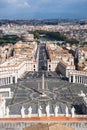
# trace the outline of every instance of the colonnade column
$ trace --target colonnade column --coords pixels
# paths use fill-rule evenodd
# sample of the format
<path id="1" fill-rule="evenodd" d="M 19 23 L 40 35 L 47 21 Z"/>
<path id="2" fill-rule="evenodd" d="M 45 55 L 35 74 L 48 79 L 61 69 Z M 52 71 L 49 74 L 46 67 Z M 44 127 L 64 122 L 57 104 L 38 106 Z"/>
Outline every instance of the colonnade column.
<path id="1" fill-rule="evenodd" d="M 73 83 L 75 83 L 75 75 L 73 75 Z"/>
<path id="2" fill-rule="evenodd" d="M 11 76 L 8 77 L 0 78 L 0 86 L 9 84 L 13 84 L 13 77 Z M 15 82 L 16 84 L 17 82 L 17 76 L 16 75 L 14 76 Z"/>
<path id="3" fill-rule="evenodd" d="M 79 76 L 77 74 L 77 83 L 79 83 Z"/>
<path id="4" fill-rule="evenodd" d="M 77 78 L 78 78 L 76 74 L 75 79 L 76 84 L 77 82 Z"/>
<path id="5" fill-rule="evenodd" d="M 71 74 L 69 77 L 69 82 L 71 82 Z"/>
<path id="6" fill-rule="evenodd" d="M 5 78 L 6 82 L 5 82 L 7 86 L 8 82 L 8 77 Z"/>
<path id="7" fill-rule="evenodd" d="M 81 85 L 83 83 L 83 79 L 81 75 Z"/>
<path id="8" fill-rule="evenodd" d="M 12 76 L 10 78 L 10 84 L 12 84 L 13 83 Z"/>
<path id="9" fill-rule="evenodd" d="M 5 81 L 3 77 L 2 80 L 2 84 L 5 85 Z"/>
<path id="10" fill-rule="evenodd" d="M 80 83 L 80 76 L 78 76 L 78 80 L 79 82 L 77 83 Z"/>
<path id="11" fill-rule="evenodd" d="M 9 77 L 7 77 L 7 84 L 9 84 Z"/>
<path id="12" fill-rule="evenodd" d="M 17 83 L 17 76 L 15 76 L 15 83 Z"/>

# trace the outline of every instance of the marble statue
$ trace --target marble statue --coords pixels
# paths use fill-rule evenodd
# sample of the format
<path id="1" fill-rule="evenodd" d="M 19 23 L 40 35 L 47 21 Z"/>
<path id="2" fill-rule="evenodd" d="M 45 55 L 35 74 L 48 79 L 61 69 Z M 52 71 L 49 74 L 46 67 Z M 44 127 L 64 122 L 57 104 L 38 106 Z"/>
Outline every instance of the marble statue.
<path id="1" fill-rule="evenodd" d="M 70 116 L 69 115 L 69 111 L 67 105 L 65 109 L 66 117 Z"/>
<path id="2" fill-rule="evenodd" d="M 25 116 L 25 109 L 22 105 L 21 111 L 21 115 L 23 119 Z"/>
<path id="3" fill-rule="evenodd" d="M 77 95 L 84 98 L 85 96 L 86 98 L 86 94 L 81 90 L 81 93 Z"/>
<path id="4" fill-rule="evenodd" d="M 76 116 L 75 115 L 75 108 L 73 106 L 71 110 L 72 117 Z"/>
<path id="5" fill-rule="evenodd" d="M 49 103 L 46 107 L 46 114 L 48 118 L 50 115 L 50 108 Z"/>
<path id="6" fill-rule="evenodd" d="M 6 107 L 6 115 L 8 118 L 9 115 L 9 111 L 10 113 L 9 108 L 10 107 Z"/>
<path id="7" fill-rule="evenodd" d="M 81 92 L 80 96 L 85 97 L 86 96 L 85 93 L 83 93 L 82 89 Z"/>
<path id="8" fill-rule="evenodd" d="M 31 117 L 32 113 L 32 109 L 31 105 L 28 109 L 28 116 Z"/>
<path id="9" fill-rule="evenodd" d="M 0 96 L 0 118 L 3 118 L 5 116 L 6 110 L 6 104 L 4 103 L 6 103 L 5 99 L 1 94 Z"/>
<path id="10" fill-rule="evenodd" d="M 56 105 L 54 111 L 55 117 L 57 117 L 58 116 L 59 106 Z"/>
<path id="11" fill-rule="evenodd" d="M 40 105 L 38 108 L 38 116 L 41 117 L 42 115 L 42 107 Z"/>

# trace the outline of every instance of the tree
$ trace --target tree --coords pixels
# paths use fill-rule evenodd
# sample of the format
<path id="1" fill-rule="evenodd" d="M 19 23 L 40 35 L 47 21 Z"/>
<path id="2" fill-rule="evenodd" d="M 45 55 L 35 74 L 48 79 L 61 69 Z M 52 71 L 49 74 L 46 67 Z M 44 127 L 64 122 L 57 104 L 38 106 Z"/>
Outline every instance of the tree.
<path id="1" fill-rule="evenodd" d="M 34 33 L 34 37 L 35 39 L 39 39 L 40 38 L 40 34 L 36 31 Z"/>

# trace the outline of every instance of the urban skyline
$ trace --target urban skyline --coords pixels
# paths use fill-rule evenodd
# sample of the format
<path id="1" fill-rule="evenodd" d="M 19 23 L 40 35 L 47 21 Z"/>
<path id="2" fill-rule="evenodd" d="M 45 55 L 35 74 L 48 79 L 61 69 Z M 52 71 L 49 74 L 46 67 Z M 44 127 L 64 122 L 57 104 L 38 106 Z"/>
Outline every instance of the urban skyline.
<path id="1" fill-rule="evenodd" d="M 62 127 L 69 128 L 73 130 L 87 130 L 87 20 L 81 19 L 82 20 L 76 19 L 63 19 L 31 20 L 13 20 L 1 19 L 0 22 L 0 130 L 27 130 L 33 128 L 37 130 L 37 127 L 41 130 L 40 127 L 38 127 L 39 123 L 45 126 L 44 122 L 49 125 L 51 123 L 53 124 L 58 123 L 59 127 L 62 123 Z M 51 129 L 54 130 L 58 129 L 60 128 L 55 126 Z M 18 1 L 14 0 L 13 3 Z"/>
<path id="2" fill-rule="evenodd" d="M 64 0 L 60 0 L 62 1 L 57 0 L 51 1 L 53 0 L 36 0 L 38 1 L 32 0 L 20 0 L 22 1 L 14 0 L 1 0 L 0 3 L 0 18 L 3 19 L 44 19 L 61 18 L 73 18 L 77 19 L 79 18 L 86 19 L 87 17 L 86 11 L 87 9 L 87 1 L 85 0 L 66 0 L 68 1 Z"/>

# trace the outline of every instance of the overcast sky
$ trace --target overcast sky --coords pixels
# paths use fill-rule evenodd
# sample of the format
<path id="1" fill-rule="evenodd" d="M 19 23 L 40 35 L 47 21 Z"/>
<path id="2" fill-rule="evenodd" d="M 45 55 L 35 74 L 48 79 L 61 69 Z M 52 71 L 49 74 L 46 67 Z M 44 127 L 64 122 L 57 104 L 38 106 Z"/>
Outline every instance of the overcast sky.
<path id="1" fill-rule="evenodd" d="M 6 18 L 13 19 L 43 19 L 47 18 L 45 19 L 52 18 L 87 18 L 87 0 L 0 0 L 0 18 L 3 18 L 6 19 L 4 18 L 8 19 Z"/>

